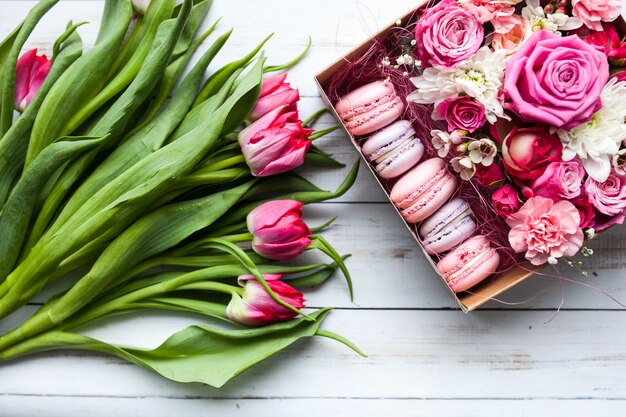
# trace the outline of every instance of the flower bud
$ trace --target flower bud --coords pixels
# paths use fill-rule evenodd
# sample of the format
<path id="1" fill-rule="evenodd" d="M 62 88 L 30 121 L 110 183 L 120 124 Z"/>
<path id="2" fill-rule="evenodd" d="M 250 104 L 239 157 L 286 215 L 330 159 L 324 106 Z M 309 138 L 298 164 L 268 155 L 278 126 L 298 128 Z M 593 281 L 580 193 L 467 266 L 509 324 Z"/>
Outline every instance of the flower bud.
<path id="1" fill-rule="evenodd" d="M 18 59 L 16 69 L 14 99 L 14 105 L 17 111 L 23 112 L 33 100 L 39 90 L 50 70 L 51 62 L 45 55 L 37 55 L 37 49 L 32 49 L 24 54 Z"/>
<path id="2" fill-rule="evenodd" d="M 260 326 L 293 318 L 298 314 L 281 305 L 274 300 L 257 280 L 251 275 L 239 277 L 238 282 L 245 289 L 242 297 L 237 294 L 233 294 L 231 300 L 227 306 L 226 311 L 226 316 L 231 320 L 243 324 L 254 326 Z M 268 285 L 279 298 L 297 309 L 304 307 L 305 300 L 302 293 L 280 280 L 282 276 L 279 274 L 266 274 L 262 276 Z"/>
<path id="3" fill-rule="evenodd" d="M 150 4 L 151 0 L 132 0 L 132 4 L 134 11 L 142 15 L 144 15 L 146 12 Z"/>
<path id="4" fill-rule="evenodd" d="M 283 106 L 287 106 L 287 111 L 297 111 L 297 103 L 300 98 L 298 90 L 291 87 L 290 84 L 285 82 L 287 74 L 283 74 L 267 78 L 263 80 L 260 96 L 255 106 L 249 116 L 250 120 L 255 121 L 276 108 Z"/>
<path id="5" fill-rule="evenodd" d="M 311 232 L 307 226 L 301 218 L 302 212 L 302 203 L 292 200 L 273 200 L 260 205 L 249 213 L 247 219 L 248 230 L 253 236 L 252 246 L 255 252 L 264 257 L 274 260 L 287 260 L 292 259 L 301 254 L 311 244 L 310 236 Z"/>

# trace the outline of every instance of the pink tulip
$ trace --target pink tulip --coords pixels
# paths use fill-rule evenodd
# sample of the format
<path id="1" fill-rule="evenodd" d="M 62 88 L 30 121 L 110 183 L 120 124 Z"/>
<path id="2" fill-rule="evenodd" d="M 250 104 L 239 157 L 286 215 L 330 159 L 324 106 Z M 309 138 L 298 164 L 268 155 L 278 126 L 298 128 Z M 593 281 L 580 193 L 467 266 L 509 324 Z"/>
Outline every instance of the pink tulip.
<path id="1" fill-rule="evenodd" d="M 14 99 L 14 106 L 18 111 L 23 112 L 33 100 L 39 90 L 50 70 L 51 62 L 45 55 L 37 55 L 37 49 L 32 49 L 24 54 L 18 59 L 16 69 Z"/>
<path id="2" fill-rule="evenodd" d="M 226 316 L 231 320 L 243 324 L 255 326 L 260 326 L 293 318 L 298 314 L 274 301 L 253 275 L 240 276 L 238 282 L 244 289 L 243 298 L 234 293 L 226 309 Z M 279 298 L 297 309 L 304 307 L 305 300 L 302 293 L 280 280 L 282 276 L 279 274 L 265 274 L 263 277 L 271 289 Z"/>
<path id="3" fill-rule="evenodd" d="M 303 203 L 292 200 L 275 200 L 264 203 L 257 207 L 248 214 L 247 221 L 248 230 L 253 236 L 252 246 L 255 252 L 264 257 L 274 260 L 287 260 L 292 259 L 301 254 L 311 243 L 310 237 L 311 231 L 301 218 Z"/>
<path id="4" fill-rule="evenodd" d="M 288 111 L 297 111 L 297 103 L 300 98 L 298 90 L 291 87 L 290 84 L 285 82 L 287 74 L 283 74 L 264 79 L 259 99 L 257 103 L 249 116 L 250 120 L 255 121 L 278 107 L 286 105 Z"/>
<path id="5" fill-rule="evenodd" d="M 294 111 L 288 111 L 288 106 L 284 105 L 271 111 L 239 133 L 238 140 L 247 164 L 254 176 L 263 177 L 282 173 L 293 169 L 303 164 L 306 153 L 311 145 L 311 141 L 307 139 L 313 131 L 302 127 L 302 123 L 298 118 L 298 113 Z"/>

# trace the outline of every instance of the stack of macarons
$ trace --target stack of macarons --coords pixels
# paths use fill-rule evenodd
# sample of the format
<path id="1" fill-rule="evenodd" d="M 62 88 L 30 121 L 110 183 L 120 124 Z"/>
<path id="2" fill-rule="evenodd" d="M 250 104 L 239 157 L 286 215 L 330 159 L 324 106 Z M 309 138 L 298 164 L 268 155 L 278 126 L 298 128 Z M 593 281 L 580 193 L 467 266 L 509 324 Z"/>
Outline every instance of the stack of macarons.
<path id="1" fill-rule="evenodd" d="M 398 120 L 405 111 L 405 103 L 396 93 L 392 83 L 388 81 L 377 81 L 354 90 L 339 101 L 335 106 L 336 110 L 347 129 L 353 136 L 365 136 L 361 149 L 364 155 L 380 177 L 388 180 L 400 177 L 391 190 L 390 198 L 408 224 L 420 224 L 418 231 L 420 241 L 428 254 L 443 256 L 436 267 L 454 292 L 466 291 L 495 272 L 499 265 L 499 255 L 484 236 L 474 236 L 477 228 L 469 203 L 459 198 L 451 199 L 458 187 L 457 178 L 449 169 L 449 164 L 441 158 L 432 158 L 420 163 L 425 151 L 424 144 L 415 136 L 416 132 L 410 121 Z"/>
<path id="2" fill-rule="evenodd" d="M 499 265 L 499 256 L 484 236 L 473 236 L 477 228 L 469 203 L 461 198 L 451 199 L 457 187 L 457 178 L 450 172 L 447 162 L 440 158 L 432 158 L 421 163 L 407 173 L 394 185 L 390 196 L 393 203 L 400 209 L 400 213 L 408 223 L 421 223 L 418 229 L 420 240 L 426 252 L 432 255 L 441 255 L 449 251 L 437 264 L 437 268 L 452 290 L 456 292 L 466 291 L 495 272 Z M 473 260 L 479 259 L 480 263 Z"/>
<path id="3" fill-rule="evenodd" d="M 393 179 L 403 174 L 417 164 L 421 159 L 424 153 L 424 146 L 419 138 L 414 137 L 416 133 L 411 122 L 404 120 L 398 120 L 402 115 L 405 109 L 405 104 L 396 93 L 391 81 L 377 81 L 363 86 L 353 91 L 341 99 L 335 107 L 339 116 L 350 133 L 354 136 L 371 135 L 363 140 L 362 151 L 367 160 L 373 165 L 378 175 L 385 179 Z"/>

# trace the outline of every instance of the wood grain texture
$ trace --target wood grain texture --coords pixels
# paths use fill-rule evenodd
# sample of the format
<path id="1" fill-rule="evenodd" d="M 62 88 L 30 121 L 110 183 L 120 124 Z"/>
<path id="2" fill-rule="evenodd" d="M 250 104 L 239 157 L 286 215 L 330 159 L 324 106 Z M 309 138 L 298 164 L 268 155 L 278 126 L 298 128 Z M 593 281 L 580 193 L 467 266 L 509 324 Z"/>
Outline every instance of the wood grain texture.
<path id="1" fill-rule="evenodd" d="M 348 262 L 355 281 L 355 303 L 350 303 L 344 281 L 337 275 L 325 287 L 307 292 L 310 307 L 336 306 L 324 327 L 349 337 L 370 355 L 363 360 L 335 342 L 319 339 L 304 341 L 251 370 L 219 391 L 199 384 L 184 385 L 167 382 L 143 370 L 110 357 L 78 352 L 47 353 L 0 365 L 0 416 L 135 416 L 259 415 L 294 416 L 326 415 L 339 416 L 535 416 L 548 415 L 578 417 L 622 415 L 626 397 L 623 376 L 626 370 L 626 316 L 622 308 L 599 291 L 605 291 L 626 304 L 626 244 L 624 227 L 617 227 L 591 243 L 596 255 L 581 259 L 590 275 L 585 278 L 578 271 L 562 265 L 559 273 L 576 284 L 553 277 L 554 271 L 534 277 L 477 312 L 462 315 L 367 171 L 362 170 L 354 188 L 335 202 L 307 207 L 305 215 L 310 224 L 318 224 L 335 215 L 339 218 L 326 235 L 341 253 L 353 253 Z M 219 28 L 235 27 L 235 33 L 212 68 L 243 55 L 272 30 L 277 32 L 267 49 L 271 64 L 288 61 L 304 47 L 310 33 L 315 43 L 308 57 L 290 73 L 290 81 L 302 91 L 301 112 L 306 116 L 322 106 L 311 75 L 414 5 L 414 1 L 346 0 L 215 0 L 209 21 L 224 16 Z M 87 329 L 88 333 L 108 341 L 130 345 L 155 346 L 174 331 L 200 320 L 187 315 L 158 313 L 108 321 Z M 68 20 L 94 22 L 79 29 L 87 46 L 93 44 L 103 3 L 99 0 L 62 0 L 46 17 L 26 45 L 49 53 L 52 39 L 62 32 Z M 36 2 L 32 1 L 0 0 L 0 36 L 5 36 Z M 358 157 L 342 133 L 333 133 L 317 143 L 348 165 Z M 307 169 L 302 174 L 324 188 L 334 189 L 347 169 L 332 170 Z M 14 327 L 38 306 L 31 305 L 0 322 L 0 332 Z M 63 281 L 36 298 L 38 304 L 63 286 Z M 330 127 L 335 121 L 325 115 L 316 127 Z"/>

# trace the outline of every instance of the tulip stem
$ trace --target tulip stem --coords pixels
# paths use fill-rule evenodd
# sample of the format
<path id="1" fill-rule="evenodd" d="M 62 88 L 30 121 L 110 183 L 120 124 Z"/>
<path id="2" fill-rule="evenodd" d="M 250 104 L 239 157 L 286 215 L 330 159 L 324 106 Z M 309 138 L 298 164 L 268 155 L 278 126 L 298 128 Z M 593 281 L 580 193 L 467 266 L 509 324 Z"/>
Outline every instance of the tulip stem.
<path id="1" fill-rule="evenodd" d="M 342 336 L 332 332 L 322 329 L 318 329 L 315 334 L 315 335 L 324 337 L 332 339 L 341 343 L 351 349 L 358 354 L 363 357 L 369 357 L 353 343 L 346 338 Z"/>
<path id="2" fill-rule="evenodd" d="M 303 51 L 297 57 L 290 61 L 284 64 L 273 66 L 269 66 L 264 68 L 263 72 L 266 73 L 280 71 L 287 70 L 293 67 L 301 61 L 307 54 L 311 47 L 312 43 L 312 39 L 309 34 L 309 39 L 307 45 Z"/>
<path id="3" fill-rule="evenodd" d="M 312 233 L 318 233 L 325 230 L 326 229 L 334 223 L 334 222 L 337 218 L 337 216 L 335 216 L 325 223 L 321 225 L 310 229 Z"/>
<path id="4" fill-rule="evenodd" d="M 320 109 L 315 112 L 304 121 L 302 122 L 302 126 L 304 127 L 308 127 L 309 125 L 315 121 L 322 115 L 329 112 L 330 111 L 326 108 L 321 108 L 323 109 Z"/>
<path id="5" fill-rule="evenodd" d="M 350 274 L 342 258 L 328 242 L 326 239 L 319 235 L 312 235 L 310 238 L 313 240 L 308 249 L 317 249 L 321 251 L 330 257 L 334 261 L 335 261 L 343 273 L 345 277 L 349 290 L 351 302 L 354 298 L 353 293 L 353 286 Z"/>
<path id="6" fill-rule="evenodd" d="M 336 131 L 339 127 L 338 125 L 322 130 L 316 131 L 309 136 L 309 140 L 312 141 L 316 140 L 332 132 Z"/>

